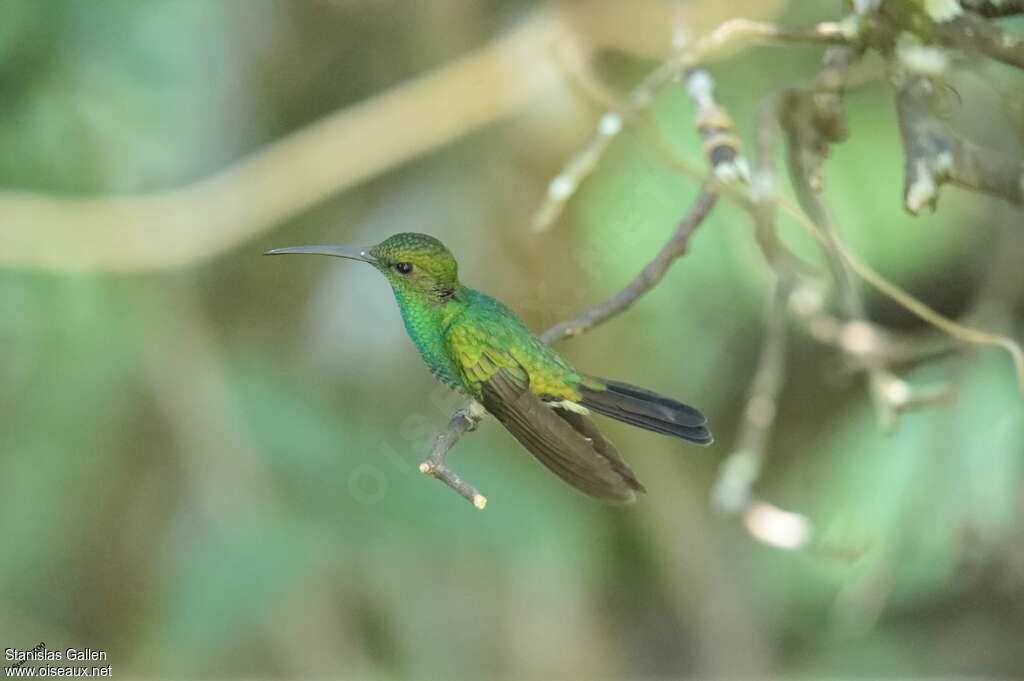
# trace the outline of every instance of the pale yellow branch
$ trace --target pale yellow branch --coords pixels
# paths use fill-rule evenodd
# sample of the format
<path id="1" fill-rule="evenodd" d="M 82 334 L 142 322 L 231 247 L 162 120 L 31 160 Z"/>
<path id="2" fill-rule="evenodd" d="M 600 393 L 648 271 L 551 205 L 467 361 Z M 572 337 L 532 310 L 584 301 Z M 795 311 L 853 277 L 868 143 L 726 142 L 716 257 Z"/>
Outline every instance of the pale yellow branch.
<path id="1" fill-rule="evenodd" d="M 179 189 L 125 197 L 64 197 L 28 192 L 0 192 L 0 263 L 12 266 L 73 271 L 146 271 L 185 265 L 221 254 L 346 188 L 520 110 L 563 78 L 550 48 L 556 39 L 567 40 L 559 13 L 541 9 L 494 43 L 421 77 L 341 111 L 288 136 L 206 180 Z"/>
<path id="2" fill-rule="evenodd" d="M 650 52 L 650 36 L 618 30 L 581 35 L 560 10 L 542 7 L 502 37 L 480 49 L 423 76 L 332 115 L 290 135 L 199 183 L 171 190 L 123 197 L 62 197 L 32 192 L 0 191 L 0 266 L 69 271 L 150 271 L 181 266 L 212 258 L 261 234 L 340 191 L 520 110 L 565 78 L 552 47 L 558 42 L 585 41 L 588 49 L 600 47 L 640 53 Z M 733 41 L 758 40 L 829 42 L 840 38 L 829 24 L 807 34 L 744 20 L 733 20 L 694 45 L 696 54 L 705 54 Z M 598 21 L 619 27 L 630 6 L 610 4 Z M 688 60 L 675 58 L 659 68 L 655 79 L 664 85 Z"/>

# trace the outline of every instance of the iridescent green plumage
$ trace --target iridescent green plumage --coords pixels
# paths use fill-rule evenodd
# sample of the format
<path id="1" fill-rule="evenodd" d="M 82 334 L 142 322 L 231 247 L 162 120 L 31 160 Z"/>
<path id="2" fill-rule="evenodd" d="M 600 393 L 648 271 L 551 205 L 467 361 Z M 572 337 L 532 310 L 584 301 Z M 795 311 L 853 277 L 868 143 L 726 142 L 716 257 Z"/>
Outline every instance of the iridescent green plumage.
<path id="1" fill-rule="evenodd" d="M 333 246 L 278 249 L 269 253 L 321 253 L 369 262 L 386 276 L 392 286 L 406 329 L 431 371 L 446 384 L 475 398 L 548 468 L 585 493 L 608 500 L 629 501 L 642 486 L 614 448 L 587 417 L 591 410 L 637 426 L 705 445 L 713 441 L 702 414 L 691 407 L 639 387 L 583 374 L 537 337 L 508 307 L 491 297 L 460 284 L 454 256 L 437 240 L 424 234 L 401 233 L 372 248 L 359 250 Z"/>

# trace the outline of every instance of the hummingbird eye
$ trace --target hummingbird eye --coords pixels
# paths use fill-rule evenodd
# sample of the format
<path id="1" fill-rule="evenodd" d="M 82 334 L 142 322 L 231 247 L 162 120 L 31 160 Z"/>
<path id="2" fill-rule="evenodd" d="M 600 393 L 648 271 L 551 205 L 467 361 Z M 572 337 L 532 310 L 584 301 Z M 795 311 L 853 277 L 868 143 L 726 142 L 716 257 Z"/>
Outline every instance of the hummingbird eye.
<path id="1" fill-rule="evenodd" d="M 399 273 L 403 275 L 406 275 L 412 272 L 413 268 L 413 264 L 406 262 L 400 262 L 394 265 L 394 269 Z"/>

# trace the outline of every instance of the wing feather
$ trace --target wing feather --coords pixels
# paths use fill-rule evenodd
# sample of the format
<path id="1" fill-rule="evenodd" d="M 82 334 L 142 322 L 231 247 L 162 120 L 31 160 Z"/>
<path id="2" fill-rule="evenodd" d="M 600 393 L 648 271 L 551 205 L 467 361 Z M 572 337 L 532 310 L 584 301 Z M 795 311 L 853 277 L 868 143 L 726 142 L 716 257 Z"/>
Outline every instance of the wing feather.
<path id="1" fill-rule="evenodd" d="M 630 486 L 637 491 L 646 492 L 645 488 L 636 477 L 632 470 L 622 458 L 617 449 L 599 430 L 592 420 L 582 414 L 562 409 L 554 409 L 554 413 L 565 421 L 582 436 L 591 442 L 596 452 L 608 460 L 610 465 L 625 479 L 629 482 Z"/>
<path id="2" fill-rule="evenodd" d="M 565 481 L 588 495 L 610 501 L 627 502 L 635 500 L 635 492 L 644 489 L 613 446 L 584 415 L 553 408 L 530 388 L 563 400 L 568 396 L 564 393 L 559 395 L 555 385 L 546 386 L 542 372 L 537 377 L 538 384 L 532 385 L 526 357 L 517 357 L 516 345 L 503 335 L 506 331 L 477 318 L 473 324 L 455 322 L 446 333 L 448 348 L 467 388 L 512 435 L 546 467 Z"/>
<path id="3" fill-rule="evenodd" d="M 581 434 L 572 416 L 559 413 L 530 391 L 528 382 L 517 380 L 513 373 L 505 369 L 500 369 L 481 385 L 482 405 L 503 424 L 515 438 L 545 466 L 568 483 L 587 494 L 602 499 L 629 503 L 635 499 L 635 491 L 643 488 L 609 442 L 602 437 L 592 423 L 584 426 L 593 436 Z"/>

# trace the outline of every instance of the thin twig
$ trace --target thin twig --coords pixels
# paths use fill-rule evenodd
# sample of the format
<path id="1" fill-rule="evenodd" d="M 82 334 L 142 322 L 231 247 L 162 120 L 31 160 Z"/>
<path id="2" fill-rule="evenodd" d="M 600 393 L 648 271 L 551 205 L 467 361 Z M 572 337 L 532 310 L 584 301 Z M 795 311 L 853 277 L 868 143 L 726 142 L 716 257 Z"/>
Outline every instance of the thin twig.
<path id="1" fill-rule="evenodd" d="M 474 430 L 484 414 L 483 407 L 474 401 L 454 412 L 447 428 L 438 435 L 429 456 L 419 467 L 420 472 L 435 478 L 450 487 L 481 511 L 486 507 L 487 499 L 475 488 L 445 464 L 446 455 L 463 434 Z"/>
<path id="2" fill-rule="evenodd" d="M 723 182 L 740 181 L 749 182 L 749 167 L 741 151 L 741 143 L 732 120 L 727 111 L 718 103 L 713 94 L 714 82 L 705 68 L 694 68 L 687 72 L 683 79 L 688 93 L 697 108 L 697 129 L 703 141 L 703 151 L 715 176 Z"/>
<path id="3" fill-rule="evenodd" d="M 877 272 L 840 241 L 837 244 L 839 252 L 856 274 L 883 294 L 911 313 L 959 341 L 971 344 L 999 347 L 1007 352 L 1013 364 L 1019 391 L 1024 395 L 1024 350 L 1018 342 L 1006 335 L 985 331 L 953 320 L 936 311 Z M 823 237 L 809 221 L 805 223 L 798 220 L 799 224 L 805 228 L 820 241 Z"/>
<path id="4" fill-rule="evenodd" d="M 861 259 L 840 240 L 835 244 L 853 272 L 881 294 L 920 319 L 956 340 L 967 344 L 999 347 L 1007 352 L 1013 363 L 1020 391 L 1024 395 L 1024 348 L 1014 340 L 1006 335 L 984 331 L 953 320 L 941 314 L 885 277 Z M 652 134 L 650 138 L 652 145 L 667 164 L 687 176 L 702 182 L 711 179 L 709 171 L 700 167 L 690 159 L 682 157 L 660 137 Z M 779 210 L 794 221 L 802 229 L 820 243 L 825 243 L 825 236 L 800 208 L 783 196 L 779 196 L 777 203 Z M 756 201 L 750 188 L 740 183 L 719 185 L 720 195 L 746 211 L 753 211 Z M 877 352 L 877 347 L 868 347 L 866 354 L 872 356 L 878 355 L 882 361 L 886 354 Z M 803 262 L 792 255 L 798 265 Z M 814 269 L 800 266 L 801 271 Z M 839 338 L 837 334 L 830 338 Z"/>
<path id="5" fill-rule="evenodd" d="M 849 134 L 847 122 L 842 102 L 847 74 L 852 66 L 863 55 L 860 51 L 851 47 L 842 46 L 830 48 L 823 57 L 821 70 L 810 88 L 789 88 L 782 91 L 779 112 L 779 121 L 787 135 L 787 156 L 791 174 L 795 172 L 801 175 L 807 190 L 814 193 L 823 189 L 822 166 L 829 154 L 831 145 L 845 141 Z"/>
<path id="6" fill-rule="evenodd" d="M 753 219 L 755 240 L 768 264 L 780 280 L 793 280 L 814 270 L 789 250 L 778 235 L 776 217 L 779 202 L 777 174 L 776 170 L 779 141 L 779 118 L 780 96 L 773 93 L 764 99 L 758 108 L 755 145 L 755 165 L 751 186 L 749 200 L 745 206 Z"/>
<path id="7" fill-rule="evenodd" d="M 604 114 L 597 132 L 551 183 L 547 199 L 538 212 L 534 227 L 542 230 L 554 222 L 581 182 L 594 170 L 612 139 L 620 132 L 627 118 L 647 110 L 656 92 L 678 74 L 685 73 L 689 91 L 704 119 L 699 126 L 713 172 L 723 162 L 734 163 L 739 156 L 728 118 L 710 114 L 717 113 L 709 77 L 696 65 L 725 45 L 741 38 L 833 44 L 842 46 L 828 51 L 819 77 L 812 91 L 788 90 L 774 106 L 787 133 L 790 173 L 803 213 L 774 197 L 774 187 L 759 187 L 755 179 L 753 192 L 730 184 L 704 186 L 691 212 L 661 252 L 618 294 L 571 320 L 558 323 L 542 335 L 549 342 L 584 332 L 622 312 L 658 282 L 672 262 L 685 252 L 689 237 L 710 210 L 720 190 L 754 213 L 760 242 L 774 234 L 774 206 L 778 202 L 822 243 L 836 282 L 845 324 L 836 335 L 842 348 L 864 366 L 869 374 L 871 391 L 884 425 L 894 424 L 896 411 L 919 402 L 906 384 L 885 370 L 875 346 L 858 342 L 876 336 L 876 329 L 864 320 L 863 305 L 851 275 L 850 268 L 905 307 L 962 340 L 1002 345 L 1012 354 L 1020 375 L 1024 375 L 1019 347 L 1009 339 L 964 327 L 942 317 L 871 270 L 843 246 L 815 192 L 820 189 L 820 165 L 831 144 L 846 138 L 846 124 L 840 100 L 848 68 L 861 54 L 859 35 L 846 33 L 836 24 L 821 24 L 807 31 L 789 32 L 770 25 L 735 19 L 660 65 L 631 93 L 623 105 Z M 482 496 L 442 463 L 446 453 L 476 421 L 456 413 L 447 432 L 441 435 L 423 468 L 472 501 Z M 785 269 L 778 258 L 769 257 L 787 298 L 799 272 Z M 753 534 L 759 511 L 802 518 L 761 503 L 746 520 Z M 773 385 L 765 378 L 758 381 L 757 394 L 772 392 Z M 763 351 L 773 356 L 782 351 L 773 343 Z M 804 521 L 801 525 L 804 539 L 810 527 Z M 926 403 L 941 398 L 928 393 Z"/>
<path id="8" fill-rule="evenodd" d="M 776 217 L 778 202 L 777 162 L 779 97 L 771 94 L 761 105 L 758 113 L 750 203 L 748 207 L 754 220 L 755 238 L 775 274 L 776 284 L 766 315 L 764 340 L 751 388 L 737 449 L 722 464 L 712 492 L 712 505 L 729 514 L 741 513 L 748 533 L 757 540 L 780 548 L 792 550 L 802 548 L 809 542 L 812 532 L 811 522 L 804 516 L 784 510 L 768 502 L 754 498 L 751 492 L 767 456 L 767 445 L 777 412 L 777 398 L 784 381 L 786 325 L 785 312 L 793 288 L 801 279 L 802 261 L 797 260 L 783 247 L 776 230 Z"/>
<path id="9" fill-rule="evenodd" d="M 838 235 L 827 210 L 818 195 L 823 183 L 821 172 L 822 164 L 831 144 L 845 139 L 847 130 L 841 104 L 845 73 L 860 53 L 851 48 L 839 47 L 826 52 L 823 68 L 811 89 L 792 89 L 785 91 L 780 109 L 780 123 L 787 134 L 786 154 L 790 179 L 800 207 L 822 237 L 823 250 L 837 290 L 839 306 L 844 325 L 840 333 L 840 346 L 867 371 L 869 388 L 881 425 L 889 431 L 896 426 L 896 412 L 890 396 L 897 384 L 906 391 L 907 386 L 885 369 L 877 354 L 866 352 L 876 346 L 862 341 L 873 338 L 873 325 L 866 321 L 865 309 L 859 288 L 839 247 Z"/>
<path id="10" fill-rule="evenodd" d="M 600 120 L 597 130 L 549 184 L 548 195 L 536 213 L 533 222 L 534 231 L 544 231 L 555 223 L 569 200 L 583 181 L 593 172 L 613 139 L 619 134 L 627 121 L 649 108 L 658 92 L 680 75 L 714 59 L 723 49 L 742 41 L 761 42 L 772 44 L 845 44 L 851 40 L 836 23 L 825 22 L 806 28 L 789 29 L 772 24 L 751 21 L 744 19 L 734 19 L 724 23 L 702 38 L 681 48 L 677 53 L 657 67 L 632 90 L 621 105 L 606 112 Z"/>
<path id="11" fill-rule="evenodd" d="M 557 323 L 542 334 L 541 338 L 548 344 L 565 338 L 577 336 L 621 313 L 659 283 L 674 261 L 686 253 L 692 235 L 714 207 L 718 198 L 718 191 L 709 183 L 702 188 L 688 213 L 680 222 L 675 232 L 654 257 L 626 286 L 605 301 L 586 310 L 574 318 Z"/>
<path id="12" fill-rule="evenodd" d="M 790 291 L 790 284 L 786 279 L 778 278 L 766 312 L 764 339 L 743 417 L 736 449 L 722 464 L 712 495 L 713 505 L 728 513 L 737 513 L 746 509 L 751 501 L 751 487 L 759 476 L 766 456 L 768 442 L 777 412 L 777 400 L 784 380 L 786 343 L 786 304 Z"/>

